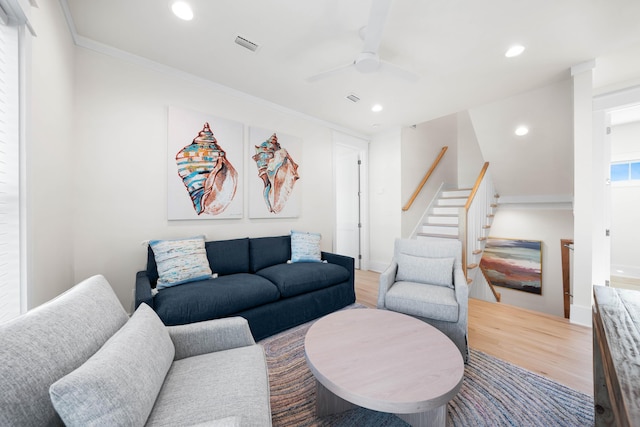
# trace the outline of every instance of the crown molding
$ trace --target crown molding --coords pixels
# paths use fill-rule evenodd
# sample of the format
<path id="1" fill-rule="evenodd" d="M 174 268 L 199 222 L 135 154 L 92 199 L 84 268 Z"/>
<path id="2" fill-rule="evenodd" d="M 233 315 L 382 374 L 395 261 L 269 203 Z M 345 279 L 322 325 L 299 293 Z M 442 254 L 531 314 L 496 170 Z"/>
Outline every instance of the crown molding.
<path id="1" fill-rule="evenodd" d="M 144 67 L 144 68 L 218 91 L 268 108 L 272 110 L 291 115 L 346 134 L 369 141 L 369 136 L 337 124 L 320 119 L 267 100 L 238 90 L 172 67 L 93 40 L 78 34 L 67 0 L 59 0 L 73 41 L 76 46 Z"/>

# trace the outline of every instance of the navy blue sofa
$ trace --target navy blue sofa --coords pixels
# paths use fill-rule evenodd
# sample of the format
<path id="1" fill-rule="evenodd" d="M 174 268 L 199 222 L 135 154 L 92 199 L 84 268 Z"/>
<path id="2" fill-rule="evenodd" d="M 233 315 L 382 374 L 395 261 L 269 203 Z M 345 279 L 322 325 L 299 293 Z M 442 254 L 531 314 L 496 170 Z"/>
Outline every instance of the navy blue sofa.
<path id="1" fill-rule="evenodd" d="M 135 308 L 144 302 L 153 308 L 167 326 L 177 325 L 233 316 L 240 316 L 246 318 L 256 341 L 335 311 L 355 302 L 354 277 L 354 258 L 322 251 L 323 263 L 313 262 L 287 263 L 291 258 L 291 236 L 272 237 L 248 238 L 205 242 L 208 261 L 217 278 L 194 282 L 162 289 L 154 296 L 152 292 L 159 277 L 152 249 L 148 248 L 147 269 L 136 274 Z"/>

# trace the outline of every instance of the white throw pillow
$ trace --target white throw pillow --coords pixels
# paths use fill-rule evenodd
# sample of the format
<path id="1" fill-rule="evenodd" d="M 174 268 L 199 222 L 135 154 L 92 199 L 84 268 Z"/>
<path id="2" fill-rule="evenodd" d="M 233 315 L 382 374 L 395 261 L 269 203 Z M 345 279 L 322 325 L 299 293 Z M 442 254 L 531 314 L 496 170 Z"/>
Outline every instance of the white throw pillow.
<path id="1" fill-rule="evenodd" d="M 448 287 L 453 288 L 453 269 L 454 257 L 442 258 L 429 258 L 400 253 L 397 257 L 398 269 L 396 280 L 422 283 Z"/>
<path id="2" fill-rule="evenodd" d="M 166 328 L 155 312 L 147 304 L 141 304 L 126 324 L 104 344 L 102 348 L 77 369 L 52 384 L 49 391 L 52 403 L 66 426 L 95 426 L 144 425 L 152 410 L 155 401 L 174 358 L 175 348 Z"/>
<path id="3" fill-rule="evenodd" d="M 321 262 L 321 252 L 320 245 L 321 235 L 317 233 L 300 232 L 291 230 L 291 262 Z"/>

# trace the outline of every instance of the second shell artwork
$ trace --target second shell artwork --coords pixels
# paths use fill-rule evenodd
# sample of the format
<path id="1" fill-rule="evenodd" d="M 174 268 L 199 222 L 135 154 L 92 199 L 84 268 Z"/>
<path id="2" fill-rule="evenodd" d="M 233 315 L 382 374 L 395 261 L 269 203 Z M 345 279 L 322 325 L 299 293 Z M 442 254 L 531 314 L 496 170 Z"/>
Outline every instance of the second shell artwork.
<path id="1" fill-rule="evenodd" d="M 243 177 L 246 181 L 249 197 L 249 218 L 296 217 L 300 214 L 296 186 L 300 178 L 299 167 L 302 145 L 302 139 L 267 129 L 250 127 L 247 151 L 243 150 L 244 142 L 244 125 L 225 119 L 171 107 L 169 111 L 168 154 L 168 220 L 196 219 L 239 218 L 243 216 Z M 244 177 L 243 172 L 245 161 L 248 169 Z"/>

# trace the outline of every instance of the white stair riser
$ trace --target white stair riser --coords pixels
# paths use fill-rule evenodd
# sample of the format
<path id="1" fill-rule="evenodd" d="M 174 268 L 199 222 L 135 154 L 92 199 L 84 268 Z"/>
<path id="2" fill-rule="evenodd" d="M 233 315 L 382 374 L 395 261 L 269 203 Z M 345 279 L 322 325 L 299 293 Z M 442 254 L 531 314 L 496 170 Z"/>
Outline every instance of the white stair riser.
<path id="1" fill-rule="evenodd" d="M 422 230 L 423 233 L 434 234 L 446 235 L 457 236 L 458 234 L 458 227 L 447 227 L 435 226 L 423 225 Z"/>
<path id="2" fill-rule="evenodd" d="M 457 216 L 429 216 L 427 219 L 427 224 L 443 224 L 458 225 L 459 221 L 459 217 Z"/>
<path id="3" fill-rule="evenodd" d="M 440 198 L 437 202 L 438 207 L 439 206 L 461 206 L 459 207 L 465 206 L 467 200 L 466 198 L 462 199 L 463 198 L 444 199 Z"/>
<path id="4" fill-rule="evenodd" d="M 441 195 L 441 197 L 446 198 L 450 198 L 454 197 L 461 198 L 468 198 L 471 192 L 471 190 L 451 190 L 449 191 L 443 191 Z"/>
<path id="5" fill-rule="evenodd" d="M 431 213 L 435 215 L 458 215 L 459 213 L 459 207 L 433 207 L 432 211 Z"/>
<path id="6" fill-rule="evenodd" d="M 445 241 L 449 241 L 456 238 L 455 236 L 447 237 L 438 236 L 434 236 L 422 235 L 418 234 L 415 239 L 422 240 L 430 240 Z"/>

